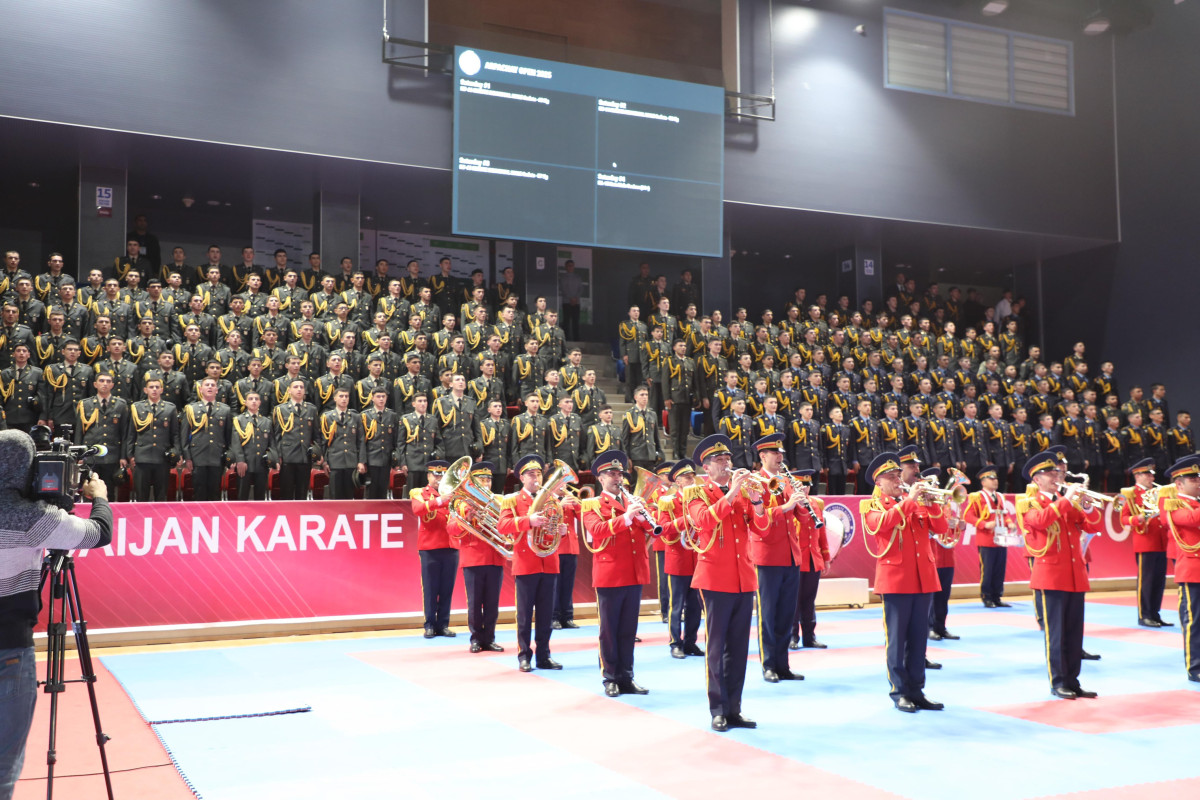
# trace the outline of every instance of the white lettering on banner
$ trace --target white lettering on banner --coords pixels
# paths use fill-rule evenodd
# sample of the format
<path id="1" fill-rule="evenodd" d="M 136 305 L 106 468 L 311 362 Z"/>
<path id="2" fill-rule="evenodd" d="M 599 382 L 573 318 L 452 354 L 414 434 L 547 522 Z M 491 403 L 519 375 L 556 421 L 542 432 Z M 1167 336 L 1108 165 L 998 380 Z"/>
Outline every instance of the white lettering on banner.
<path id="1" fill-rule="evenodd" d="M 301 537 L 300 546 L 300 550 L 307 550 L 307 543 L 310 538 L 315 542 L 316 549 L 321 550 L 328 549 L 320 537 L 324 530 L 325 521 L 324 517 L 316 515 L 301 515 L 300 520 Z"/>
<path id="2" fill-rule="evenodd" d="M 401 523 L 404 518 L 404 514 L 385 514 L 381 516 L 381 549 L 388 549 L 402 548 L 404 545 L 403 541 L 399 538 L 403 533 L 403 529 Z"/>
<path id="3" fill-rule="evenodd" d="M 288 518 L 284 516 L 277 517 L 276 523 L 266 547 L 266 551 L 273 551 L 277 544 L 286 545 L 290 551 L 296 551 L 297 547 L 292 533 Z"/>
<path id="4" fill-rule="evenodd" d="M 206 527 L 202 518 L 194 517 L 192 521 L 192 553 L 199 553 L 201 538 L 206 543 L 210 553 L 218 553 L 219 531 L 219 518 L 211 517 L 211 533 Z"/>
<path id="5" fill-rule="evenodd" d="M 335 523 L 334 529 L 329 540 L 329 549 L 333 550 L 338 543 L 344 543 L 348 545 L 349 549 L 358 549 L 353 537 L 350 528 L 348 520 L 345 516 L 339 515 Z"/>
<path id="6" fill-rule="evenodd" d="M 188 554 L 187 544 L 182 532 L 178 519 L 174 517 L 170 517 L 167 521 L 162 537 L 159 540 L 158 545 L 155 550 L 155 555 L 162 555 L 168 546 L 177 548 L 181 554 L 186 555 Z"/>
<path id="7" fill-rule="evenodd" d="M 252 539 L 257 551 L 262 552 L 264 548 L 258 537 L 257 530 L 257 526 L 265 520 L 265 516 L 257 515 L 247 527 L 245 517 L 238 517 L 237 552 L 244 552 L 247 539 Z"/>
<path id="8" fill-rule="evenodd" d="M 362 549 L 370 549 L 371 523 L 378 517 L 368 514 L 355 515 L 354 519 L 363 523 L 362 532 Z"/>
<path id="9" fill-rule="evenodd" d="M 138 556 L 146 555 L 151 550 L 151 534 L 152 520 L 148 518 L 143 520 L 143 538 L 141 547 L 137 547 L 131 543 L 128 548 L 129 552 L 133 555 Z M 122 523 L 122 535 L 126 534 Z"/>

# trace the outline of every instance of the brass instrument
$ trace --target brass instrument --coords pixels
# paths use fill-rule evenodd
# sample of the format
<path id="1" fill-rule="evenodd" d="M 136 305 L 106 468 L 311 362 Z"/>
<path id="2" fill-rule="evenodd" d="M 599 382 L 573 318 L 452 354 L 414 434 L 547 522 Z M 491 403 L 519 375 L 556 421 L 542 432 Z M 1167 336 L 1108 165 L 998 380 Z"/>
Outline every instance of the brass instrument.
<path id="1" fill-rule="evenodd" d="M 1077 487 L 1077 497 L 1085 497 L 1095 504 L 1101 506 L 1114 502 L 1114 498 L 1108 495 L 1090 490 L 1089 486 L 1090 478 L 1086 473 L 1075 473 L 1065 472 L 1066 477 L 1077 479 L 1073 484 L 1064 482 L 1058 485 L 1059 493 L 1065 493 L 1067 489 L 1073 486 Z M 1157 490 L 1154 497 L 1157 499 Z"/>
<path id="2" fill-rule="evenodd" d="M 503 556 L 512 559 L 513 547 L 511 540 L 500 533 L 498 528 L 501 509 L 495 494 L 468 480 L 472 463 L 469 456 L 464 456 L 449 467 L 438 485 L 439 495 L 450 497 L 450 517 L 467 532 L 479 538 Z M 466 511 L 464 516 L 459 509 Z"/>
<path id="3" fill-rule="evenodd" d="M 1160 513 L 1159 500 L 1162 491 L 1167 485 L 1153 484 L 1149 488 L 1144 491 L 1141 503 L 1139 507 L 1141 515 L 1147 519 L 1155 517 Z"/>
<path id="4" fill-rule="evenodd" d="M 556 460 L 553 470 L 542 485 L 529 509 L 529 514 L 541 514 L 547 518 L 545 524 L 538 528 L 530 527 L 527 536 L 527 542 L 530 548 L 537 556 L 545 558 L 555 553 L 559 546 L 564 535 L 568 534 L 561 502 L 562 495 L 568 491 L 574 492 L 569 484 L 578 483 L 578 477 L 575 471 L 563 461 Z"/>
<path id="5" fill-rule="evenodd" d="M 731 472 L 731 480 L 743 474 L 747 476 L 747 481 L 757 487 L 760 492 L 765 494 L 769 493 L 774 494 L 778 493 L 780 488 L 780 482 L 777 476 L 769 478 L 747 469 L 739 469 Z M 747 485 L 743 483 L 742 490 L 743 496 L 748 496 L 748 490 Z"/>

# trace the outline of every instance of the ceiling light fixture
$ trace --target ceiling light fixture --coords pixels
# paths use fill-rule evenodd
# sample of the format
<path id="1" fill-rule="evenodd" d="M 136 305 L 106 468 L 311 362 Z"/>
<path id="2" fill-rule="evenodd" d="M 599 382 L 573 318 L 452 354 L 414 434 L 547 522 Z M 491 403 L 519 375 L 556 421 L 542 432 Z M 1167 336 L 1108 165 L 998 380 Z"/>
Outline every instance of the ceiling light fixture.
<path id="1" fill-rule="evenodd" d="M 157 201 L 162 199 L 162 195 L 158 194 L 154 194 L 153 196 L 152 194 L 152 199 Z"/>
<path id="2" fill-rule="evenodd" d="M 981 9 L 982 14 L 988 16 L 995 16 L 1000 14 L 1007 10 L 1009 6 L 1009 0 L 986 0 Z"/>
<path id="3" fill-rule="evenodd" d="M 1110 19 L 1098 11 L 1085 20 L 1083 31 L 1084 35 L 1098 35 L 1109 31 L 1112 24 Z"/>
<path id="4" fill-rule="evenodd" d="M 206 201 L 207 205 L 215 207 L 221 205 L 221 201 L 217 200 L 210 200 Z"/>

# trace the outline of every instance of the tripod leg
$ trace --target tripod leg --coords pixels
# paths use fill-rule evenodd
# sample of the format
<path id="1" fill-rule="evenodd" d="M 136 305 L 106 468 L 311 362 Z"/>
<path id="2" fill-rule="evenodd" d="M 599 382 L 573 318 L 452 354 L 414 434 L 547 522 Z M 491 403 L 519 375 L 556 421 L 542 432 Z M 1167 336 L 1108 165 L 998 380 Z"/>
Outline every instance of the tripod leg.
<path id="1" fill-rule="evenodd" d="M 103 732 L 95 689 L 96 677 L 91 658 L 90 647 L 87 637 L 87 624 L 83 617 L 74 568 L 73 558 L 67 562 L 66 600 L 71 612 L 78 659 L 80 664 L 82 678 L 87 687 L 96 736 L 96 740 L 100 755 L 108 799 L 113 800 L 113 792 L 110 772 L 107 759 L 106 744 L 111 738 Z M 62 638 L 65 646 L 65 630 Z"/>
<path id="2" fill-rule="evenodd" d="M 50 574 L 51 589 L 48 615 L 46 680 L 44 691 L 50 695 L 49 736 L 47 755 L 47 799 L 51 800 L 53 793 L 54 768 L 57 760 L 56 745 L 58 697 L 65 687 L 63 680 L 63 668 L 66 622 L 66 609 L 63 576 L 60 570 L 53 570 Z"/>

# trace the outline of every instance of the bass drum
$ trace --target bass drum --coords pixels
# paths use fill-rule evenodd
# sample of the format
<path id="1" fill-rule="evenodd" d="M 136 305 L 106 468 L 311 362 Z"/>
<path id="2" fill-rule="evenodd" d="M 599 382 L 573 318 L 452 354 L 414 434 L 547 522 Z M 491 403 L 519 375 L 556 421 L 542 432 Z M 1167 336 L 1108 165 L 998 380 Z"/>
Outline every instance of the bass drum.
<path id="1" fill-rule="evenodd" d="M 829 564 L 836 560 L 843 547 L 848 545 L 853 535 L 853 529 L 848 529 L 838 514 L 826 513 L 825 518 L 825 529 L 830 552 Z"/>

